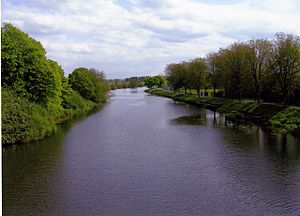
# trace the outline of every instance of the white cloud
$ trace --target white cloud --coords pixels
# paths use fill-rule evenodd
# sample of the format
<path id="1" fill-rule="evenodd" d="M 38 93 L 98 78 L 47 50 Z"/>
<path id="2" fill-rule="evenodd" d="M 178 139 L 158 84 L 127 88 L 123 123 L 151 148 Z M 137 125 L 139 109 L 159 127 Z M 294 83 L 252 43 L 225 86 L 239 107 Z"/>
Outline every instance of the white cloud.
<path id="1" fill-rule="evenodd" d="M 93 67 L 104 70 L 109 78 L 133 76 L 137 75 L 161 73 L 167 63 L 184 60 L 199 56 L 204 56 L 206 53 L 228 45 L 235 40 L 246 40 L 255 37 L 270 37 L 279 31 L 284 31 L 289 33 L 300 34 L 300 19 L 298 13 L 300 6 L 296 0 L 244 0 L 229 4 L 221 0 L 212 1 L 180 0 L 151 1 L 139 0 L 116 0 L 112 1 L 106 0 L 63 0 L 59 1 L 51 0 L 16 0 L 12 2 L 8 0 L 2 0 L 2 22 L 11 22 L 37 39 L 41 41 L 48 52 L 49 57 L 60 62 L 67 73 L 80 66 Z"/>

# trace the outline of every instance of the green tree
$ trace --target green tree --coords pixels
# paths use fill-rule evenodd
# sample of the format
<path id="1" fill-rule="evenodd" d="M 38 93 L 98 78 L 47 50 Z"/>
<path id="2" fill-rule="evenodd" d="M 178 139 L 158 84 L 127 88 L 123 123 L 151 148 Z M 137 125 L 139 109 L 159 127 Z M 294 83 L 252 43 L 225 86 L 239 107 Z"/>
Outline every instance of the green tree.
<path id="1" fill-rule="evenodd" d="M 15 91 L 20 96 L 24 96 L 35 102 L 45 105 L 58 94 L 60 89 L 59 85 L 60 85 L 58 77 L 56 77 L 56 73 L 53 69 L 52 64 L 46 57 L 46 52 L 40 43 L 29 36 L 11 24 L 5 24 L 1 29 L 1 61 L 2 65 L 1 70 L 2 79 L 1 81 L 3 87 L 9 87 Z"/>
<path id="2" fill-rule="evenodd" d="M 165 86 L 167 82 L 167 81 L 164 76 L 160 75 L 158 75 L 154 77 L 156 80 L 156 86 L 159 88 L 161 88 Z"/>
<path id="3" fill-rule="evenodd" d="M 97 70 L 97 69 L 92 68 L 88 70 L 87 75 L 93 84 L 95 91 L 95 96 L 93 99 L 93 101 L 97 103 L 102 102 L 104 102 L 106 99 L 106 95 L 109 89 L 109 86 L 105 79 L 105 73 L 102 71 Z"/>
<path id="4" fill-rule="evenodd" d="M 208 78 L 210 82 L 213 89 L 213 94 L 215 97 L 216 92 L 216 88 L 220 85 L 220 81 L 221 75 L 220 76 L 221 71 L 218 67 L 218 53 L 210 53 L 209 55 L 208 53 L 207 59 L 206 57 L 208 72 Z"/>
<path id="5" fill-rule="evenodd" d="M 259 104 L 261 101 L 261 94 L 263 86 L 264 79 L 266 76 L 267 70 L 269 69 L 269 65 L 271 58 L 272 43 L 267 40 L 258 39 L 254 40 L 250 40 L 247 45 L 249 46 L 249 50 L 247 58 L 248 63 L 250 72 L 253 80 L 255 93 L 255 98 Z"/>
<path id="6" fill-rule="evenodd" d="M 284 105 L 288 104 L 289 97 L 293 92 L 299 75 L 300 69 L 300 37 L 293 35 L 289 35 L 282 33 L 277 33 L 275 41 L 274 39 L 273 44 L 271 66 L 273 73 L 275 74 L 281 90 Z"/>
<path id="7" fill-rule="evenodd" d="M 243 87 L 242 85 L 243 81 L 242 79 L 244 74 L 247 69 L 247 59 L 246 57 L 249 50 L 245 43 L 233 43 L 229 48 L 227 52 L 226 60 L 228 69 L 229 70 L 231 83 L 230 88 L 231 96 L 232 96 L 241 100 L 242 96 L 242 91 Z"/>
<path id="8" fill-rule="evenodd" d="M 184 65 L 180 63 L 176 64 L 171 64 L 167 65 L 166 69 L 165 70 L 166 77 L 169 84 L 173 89 L 175 91 L 179 90 L 180 88 L 184 87 L 185 73 L 184 75 L 185 70 L 186 70 Z"/>
<path id="9" fill-rule="evenodd" d="M 71 88 L 78 92 L 83 98 L 90 100 L 94 100 L 95 98 L 95 89 L 92 81 L 90 80 L 89 75 L 88 76 L 89 70 L 86 68 L 81 67 L 83 68 L 78 68 L 73 71 L 69 76 L 69 81 Z"/>
<path id="10" fill-rule="evenodd" d="M 207 67 L 206 62 L 204 58 L 198 58 L 189 62 L 188 66 L 188 70 L 191 77 L 191 84 L 196 90 L 198 95 L 200 96 L 200 91 L 201 87 L 205 87 L 202 85 L 204 85 L 207 74 Z"/>
<path id="11" fill-rule="evenodd" d="M 147 77 L 146 77 L 144 81 L 146 87 L 147 86 L 148 88 L 152 88 L 155 87 L 156 84 L 154 79 L 152 78 L 154 77 L 149 77 L 151 76 Z"/>

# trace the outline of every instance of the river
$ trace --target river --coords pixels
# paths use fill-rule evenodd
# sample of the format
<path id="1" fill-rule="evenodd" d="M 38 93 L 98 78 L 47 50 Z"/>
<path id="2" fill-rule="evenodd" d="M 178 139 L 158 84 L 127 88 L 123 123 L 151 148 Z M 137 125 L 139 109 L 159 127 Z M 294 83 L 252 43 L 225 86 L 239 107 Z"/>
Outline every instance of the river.
<path id="1" fill-rule="evenodd" d="M 3 215 L 127 215 L 131 216 L 156 215 L 274 215 L 300 215 L 300 137 L 275 135 L 263 132 L 260 128 L 243 126 L 238 128 L 231 124 L 224 125 L 224 118 L 217 113 L 186 104 L 176 104 L 170 99 L 148 95 L 141 89 L 134 90 L 124 89 L 112 91 L 112 97 L 101 110 L 79 121 L 70 122 L 62 126 L 52 135 L 41 141 L 3 149 Z M 201 125 L 176 125 L 172 120 L 177 117 L 200 113 L 204 116 Z"/>

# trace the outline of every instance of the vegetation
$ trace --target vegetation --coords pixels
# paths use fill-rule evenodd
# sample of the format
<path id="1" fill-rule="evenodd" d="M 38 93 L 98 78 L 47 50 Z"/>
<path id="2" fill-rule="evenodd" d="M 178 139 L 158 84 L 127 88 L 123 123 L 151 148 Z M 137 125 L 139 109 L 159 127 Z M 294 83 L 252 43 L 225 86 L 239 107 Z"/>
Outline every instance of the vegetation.
<path id="1" fill-rule="evenodd" d="M 276 131 L 280 133 L 288 133 L 295 130 L 299 129 L 300 123 L 300 108 L 292 107 L 288 108 L 287 108 L 280 112 L 279 112 L 271 118 L 270 117 L 269 123 L 273 128 Z"/>
<path id="2" fill-rule="evenodd" d="M 148 77 L 146 77 L 144 81 L 146 87 L 151 88 L 155 87 L 160 88 L 164 87 L 167 83 L 166 79 L 163 76 L 159 75 L 158 76 Z"/>
<path id="3" fill-rule="evenodd" d="M 251 121 L 268 126 L 268 127 L 276 132 L 282 133 L 284 134 L 288 133 L 292 133 L 300 129 L 300 108 L 296 107 L 289 107 L 287 108 L 282 105 L 273 103 L 259 103 L 252 101 L 247 100 L 241 101 L 233 99 L 224 98 L 216 97 L 200 97 L 194 94 L 195 95 L 181 93 L 160 89 L 149 89 L 145 92 L 159 96 L 171 98 L 174 100 L 191 104 L 199 105 L 203 107 L 215 110 L 221 113 L 227 117 L 227 119 L 242 122 Z M 199 115 L 187 117 L 189 119 L 198 119 Z M 178 119 L 182 121 L 186 120 L 186 116 Z"/>
<path id="4" fill-rule="evenodd" d="M 118 79 L 108 80 L 109 86 L 110 84 L 110 89 L 114 90 L 115 89 L 130 88 L 134 88 L 141 87 L 145 86 L 144 81 L 144 79 L 147 77 L 129 77 L 131 78 L 122 79 Z"/>
<path id="5" fill-rule="evenodd" d="M 79 114 L 84 113 L 94 108 L 97 104 L 105 101 L 107 91 L 109 87 L 105 80 L 104 73 L 94 69 L 78 68 L 73 71 L 68 78 L 64 77 L 64 72 L 58 63 L 46 57 L 46 52 L 41 43 L 32 38 L 27 34 L 10 24 L 4 24 L 1 30 L 1 64 L 2 62 L 1 72 L 2 78 L 1 82 L 2 100 L 2 145 L 20 143 L 40 139 L 54 131 L 56 128 L 57 124 Z"/>
<path id="6" fill-rule="evenodd" d="M 268 102 L 280 102 L 286 106 L 292 103 L 296 105 L 300 103 L 299 93 L 300 89 L 300 37 L 293 35 L 289 35 L 282 33 L 277 33 L 275 39 L 271 41 L 262 39 L 256 39 L 245 42 L 236 42 L 227 47 L 216 52 L 209 53 L 206 58 L 198 58 L 188 61 L 184 61 L 180 63 L 173 63 L 166 66 L 165 72 L 169 87 L 173 90 L 177 92 L 183 88 L 185 94 L 190 94 L 194 88 L 199 96 L 200 88 L 209 89 L 213 89 L 214 96 L 224 96 L 228 98 L 241 100 L 246 98 L 256 100 L 259 104 L 263 101 Z M 216 89 L 223 89 L 222 94 L 216 92 Z"/>

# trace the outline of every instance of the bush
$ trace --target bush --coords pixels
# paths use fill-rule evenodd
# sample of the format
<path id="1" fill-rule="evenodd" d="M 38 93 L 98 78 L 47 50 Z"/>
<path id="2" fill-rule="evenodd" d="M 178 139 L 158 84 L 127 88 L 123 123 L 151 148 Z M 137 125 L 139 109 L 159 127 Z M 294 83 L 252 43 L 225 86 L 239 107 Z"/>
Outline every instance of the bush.
<path id="1" fill-rule="evenodd" d="M 64 78 L 62 83 L 63 87 L 62 92 L 62 104 L 63 108 L 69 110 L 71 109 L 75 111 L 75 113 L 77 113 L 86 112 L 86 111 L 91 109 L 94 105 L 94 103 L 90 101 L 86 100 L 80 96 L 78 92 L 74 91 L 70 86 L 67 78 Z"/>
<path id="2" fill-rule="evenodd" d="M 25 98 L 16 96 L 16 93 L 11 90 L 7 89 L 2 89 L 2 142 L 4 145 L 9 144 L 13 144 L 21 142 L 27 142 L 31 140 L 36 140 L 41 138 L 49 134 L 56 129 L 56 120 L 54 115 L 46 108 L 32 102 Z"/>
<path id="3" fill-rule="evenodd" d="M 287 108 L 280 112 L 279 112 L 275 115 L 269 120 L 269 124 L 272 126 L 275 131 L 285 134 L 290 133 L 295 131 L 295 130 L 300 128 L 300 108 L 293 108 L 289 107 L 291 108 Z"/>

